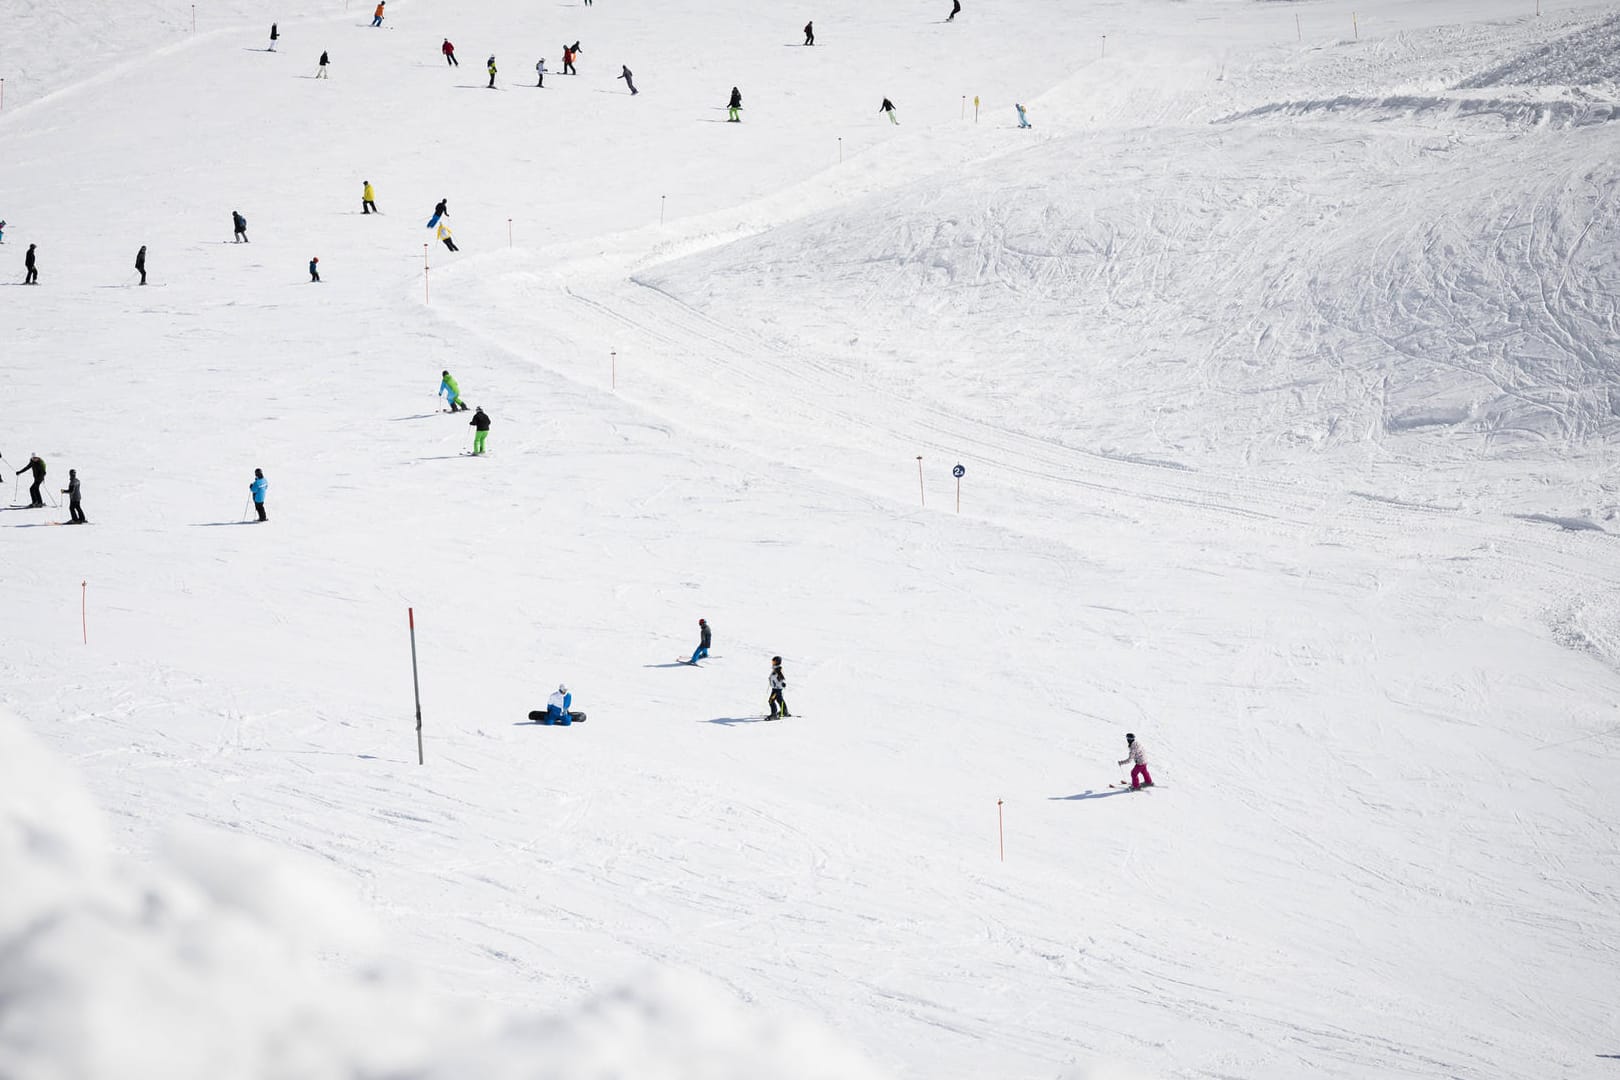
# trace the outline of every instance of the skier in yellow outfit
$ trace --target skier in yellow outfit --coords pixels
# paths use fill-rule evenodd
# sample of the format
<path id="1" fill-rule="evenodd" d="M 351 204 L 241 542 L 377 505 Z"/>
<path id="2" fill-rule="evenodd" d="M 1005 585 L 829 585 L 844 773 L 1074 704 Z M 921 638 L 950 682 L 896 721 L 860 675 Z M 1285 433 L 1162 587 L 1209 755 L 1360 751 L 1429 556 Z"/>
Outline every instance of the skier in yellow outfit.
<path id="1" fill-rule="evenodd" d="M 363 181 L 363 214 L 369 214 L 373 212 L 378 212 L 375 203 L 375 196 L 372 184 L 368 181 Z"/>

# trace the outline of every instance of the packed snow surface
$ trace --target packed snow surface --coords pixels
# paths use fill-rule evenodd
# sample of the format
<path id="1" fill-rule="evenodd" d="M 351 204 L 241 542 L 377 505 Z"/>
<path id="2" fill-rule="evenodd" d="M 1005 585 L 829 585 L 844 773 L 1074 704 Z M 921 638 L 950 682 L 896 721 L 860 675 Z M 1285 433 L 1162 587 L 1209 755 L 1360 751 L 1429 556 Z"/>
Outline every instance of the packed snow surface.
<path id="1" fill-rule="evenodd" d="M 1 3 L 2 463 L 46 459 L 54 498 L 77 468 L 90 527 L 56 527 L 67 508 L 0 510 L 0 1078 L 381 1077 L 1604 1077 L 1620 1065 L 1619 513 L 1617 7 L 1376 0 L 1368 4 L 1033 0 L 896 3 L 454 6 L 395 0 L 374 29 L 370 3 L 208 6 L 83 4 Z M 434 393 L 445 368 L 493 419 L 487 457 Z M 590 720 L 564 729 L 526 722 L 561 682 Z M 1122 788 L 1126 730 L 1142 739 L 1156 787 Z M 791 719 L 763 721 L 770 657 L 783 656 Z M 419 765 L 407 608 L 414 612 L 426 762 Z M 247 523 L 253 469 L 269 478 L 266 525 Z M 715 627 L 713 657 L 688 667 L 700 615 Z M 423 227 L 442 197 L 459 253 Z M 12 287 L 35 243 L 40 285 Z"/>

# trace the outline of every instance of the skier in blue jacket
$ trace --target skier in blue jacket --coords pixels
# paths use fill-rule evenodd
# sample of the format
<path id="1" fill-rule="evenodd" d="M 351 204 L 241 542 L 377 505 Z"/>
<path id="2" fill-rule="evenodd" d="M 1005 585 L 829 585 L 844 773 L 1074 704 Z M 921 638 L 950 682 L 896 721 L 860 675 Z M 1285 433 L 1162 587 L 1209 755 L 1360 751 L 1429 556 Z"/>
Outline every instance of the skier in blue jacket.
<path id="1" fill-rule="evenodd" d="M 262 522 L 267 521 L 265 499 L 268 486 L 261 469 L 255 469 L 255 479 L 250 485 L 250 490 L 253 502 L 257 511 L 258 521 Z"/>

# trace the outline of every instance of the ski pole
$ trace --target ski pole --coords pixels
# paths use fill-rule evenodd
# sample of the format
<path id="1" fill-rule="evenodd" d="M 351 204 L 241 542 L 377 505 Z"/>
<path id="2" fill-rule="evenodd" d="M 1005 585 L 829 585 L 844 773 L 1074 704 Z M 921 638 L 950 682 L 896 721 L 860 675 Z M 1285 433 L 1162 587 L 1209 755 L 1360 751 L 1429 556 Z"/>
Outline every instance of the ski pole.
<path id="1" fill-rule="evenodd" d="M 247 521 L 252 502 L 251 497 L 244 503 L 244 508 L 239 519 L 239 523 Z"/>

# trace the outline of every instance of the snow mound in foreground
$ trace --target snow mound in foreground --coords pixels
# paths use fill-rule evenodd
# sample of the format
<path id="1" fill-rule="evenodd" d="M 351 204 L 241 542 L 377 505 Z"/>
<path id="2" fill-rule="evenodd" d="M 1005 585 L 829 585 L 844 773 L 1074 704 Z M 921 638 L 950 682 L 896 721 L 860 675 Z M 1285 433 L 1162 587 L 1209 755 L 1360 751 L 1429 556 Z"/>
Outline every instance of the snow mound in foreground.
<path id="1" fill-rule="evenodd" d="M 103 819 L 78 782 L 16 719 L 0 714 L 0 977 L 0 1075 L 10 1080 L 86 1078 L 264 1077 L 309 1080 L 363 1076 L 581 1078 L 782 1078 L 818 1080 L 875 1078 L 882 1075 L 817 1028 L 745 1013 L 734 997 L 702 978 L 659 971 L 556 1017 L 512 1019 L 444 1005 L 393 963 L 323 964 L 322 953 L 365 957 L 383 944 L 342 885 L 254 840 L 193 832 L 174 839 L 154 861 L 138 863 L 111 855 Z"/>

